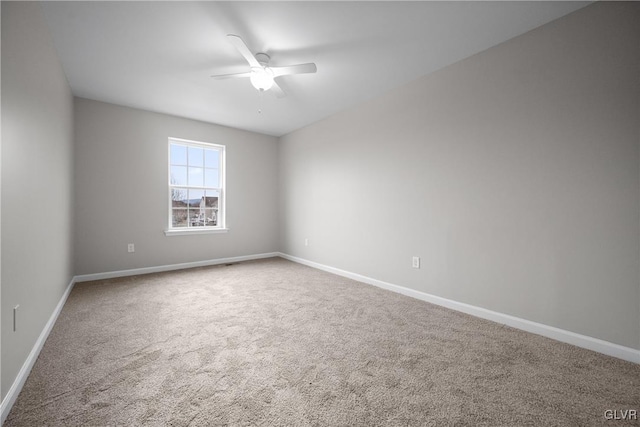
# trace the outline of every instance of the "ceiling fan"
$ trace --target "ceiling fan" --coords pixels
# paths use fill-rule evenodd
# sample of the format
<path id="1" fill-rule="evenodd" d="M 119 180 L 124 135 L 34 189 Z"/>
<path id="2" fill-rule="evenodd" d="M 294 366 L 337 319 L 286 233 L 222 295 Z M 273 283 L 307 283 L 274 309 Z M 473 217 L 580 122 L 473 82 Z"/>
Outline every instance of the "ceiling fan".
<path id="1" fill-rule="evenodd" d="M 250 66 L 250 72 L 219 75 L 213 75 L 212 77 L 218 79 L 249 77 L 253 86 L 260 91 L 272 90 L 278 98 L 282 98 L 286 95 L 282 89 L 278 86 L 274 79 L 281 76 L 308 73 L 314 73 L 318 70 L 314 63 L 309 63 L 286 66 L 269 66 L 270 56 L 264 53 L 257 53 L 253 55 L 242 39 L 238 35 L 228 34 L 227 38 L 247 61 Z"/>

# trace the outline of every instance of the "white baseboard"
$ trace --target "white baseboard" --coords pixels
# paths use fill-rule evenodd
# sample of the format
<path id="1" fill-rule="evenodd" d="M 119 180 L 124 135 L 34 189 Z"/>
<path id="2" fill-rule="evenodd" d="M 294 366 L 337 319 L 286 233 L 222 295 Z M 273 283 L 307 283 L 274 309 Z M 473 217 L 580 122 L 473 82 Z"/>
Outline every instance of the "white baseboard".
<path id="1" fill-rule="evenodd" d="M 69 284 L 29 354 L 7 394 L 0 404 L 0 425 L 5 421 L 27 378 L 74 285 L 79 282 L 144 274 L 260 259 L 279 256 L 285 259 L 405 295 L 428 302 L 533 333 L 625 360 L 640 364 L 640 351 L 598 339 L 512 316 L 429 294 L 332 267 L 279 252 L 266 253 L 177 264 L 133 269 L 75 276 Z"/>
<path id="2" fill-rule="evenodd" d="M 9 413 L 30 373 L 32 368 L 36 361 L 44 344 L 50 333 L 75 283 L 75 277 L 70 282 L 58 303 L 28 356 L 18 373 L 16 378 L 5 397 L 0 405 L 0 425 L 3 424 Z"/>
<path id="3" fill-rule="evenodd" d="M 55 309 L 40 335 L 18 374 L 14 382 L 0 405 L 0 425 L 3 424 L 24 385 L 35 362 L 65 303 L 75 283 L 120 277 L 199 267 L 239 262 L 280 256 L 276 251 L 271 253 L 266 253 L 201 261 L 176 264 L 99 273 L 74 276 L 69 284 Z"/>
<path id="4" fill-rule="evenodd" d="M 157 266 L 115 271 L 91 274 L 79 275 L 75 276 L 75 282 L 82 282 L 107 279 L 121 277 L 138 275 L 161 272 L 184 269 L 207 266 L 232 263 L 280 256 L 278 252 L 265 253 L 217 259 Z"/>
<path id="5" fill-rule="evenodd" d="M 288 260 L 335 274 L 421 300 L 488 320 L 507 325 L 514 328 L 540 335 L 617 358 L 640 364 L 640 350 L 635 349 L 580 334 L 516 317 L 448 299 L 382 281 L 293 256 L 279 252 L 279 256 Z"/>

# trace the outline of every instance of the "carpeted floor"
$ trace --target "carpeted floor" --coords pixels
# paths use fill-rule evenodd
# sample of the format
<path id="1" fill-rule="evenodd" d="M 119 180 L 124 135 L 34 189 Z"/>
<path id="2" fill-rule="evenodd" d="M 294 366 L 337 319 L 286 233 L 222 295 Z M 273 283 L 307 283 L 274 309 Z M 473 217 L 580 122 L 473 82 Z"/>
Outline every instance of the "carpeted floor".
<path id="1" fill-rule="evenodd" d="M 476 318 L 280 259 L 274 259 L 77 284 L 66 304 L 4 426 L 223 425 L 294 426 L 428 426 L 453 425 L 522 426 L 637 425 L 638 421 L 606 421 L 605 410 L 640 409 L 640 366 Z"/>

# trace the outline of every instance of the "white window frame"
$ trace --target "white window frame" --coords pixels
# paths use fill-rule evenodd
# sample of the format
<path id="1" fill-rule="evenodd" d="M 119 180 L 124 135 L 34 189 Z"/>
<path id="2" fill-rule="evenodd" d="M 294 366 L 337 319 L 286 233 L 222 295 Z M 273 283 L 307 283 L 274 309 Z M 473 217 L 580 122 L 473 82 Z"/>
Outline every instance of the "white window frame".
<path id="1" fill-rule="evenodd" d="M 167 163 L 167 176 L 168 190 L 167 194 L 168 206 L 167 216 L 168 220 L 167 227 L 164 234 L 168 236 L 183 235 L 200 234 L 223 233 L 229 231 L 226 227 L 226 146 L 212 143 L 169 137 L 167 147 L 168 152 Z M 187 147 L 191 147 L 215 149 L 219 151 L 219 187 L 213 187 L 185 185 L 175 185 L 171 183 L 171 145 L 179 145 Z M 216 220 L 216 226 L 201 226 L 173 227 L 172 216 L 173 212 L 172 195 L 172 190 L 175 188 L 205 190 L 209 189 L 218 191 L 218 210 Z"/>

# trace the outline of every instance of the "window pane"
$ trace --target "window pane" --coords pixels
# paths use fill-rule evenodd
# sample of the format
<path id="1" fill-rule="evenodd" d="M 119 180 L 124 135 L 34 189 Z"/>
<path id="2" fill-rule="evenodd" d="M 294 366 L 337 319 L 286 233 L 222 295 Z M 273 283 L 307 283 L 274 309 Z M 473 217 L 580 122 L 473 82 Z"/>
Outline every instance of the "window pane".
<path id="1" fill-rule="evenodd" d="M 205 160 L 205 167 L 210 168 L 218 168 L 219 166 L 219 150 L 206 149 L 204 150 Z"/>
<path id="2" fill-rule="evenodd" d="M 211 190 L 207 190 L 205 196 L 204 200 L 205 202 L 203 208 L 213 208 L 218 209 L 219 193 L 218 191 Z"/>
<path id="3" fill-rule="evenodd" d="M 224 155 L 224 147 L 195 142 L 174 140 L 169 138 L 169 178 L 171 207 L 170 212 L 170 227 L 180 228 L 203 227 L 219 227 L 225 225 L 220 223 L 220 218 L 224 218 L 223 211 L 224 206 L 219 205 L 224 179 L 221 162 Z"/>
<path id="4" fill-rule="evenodd" d="M 171 144 L 170 148 L 171 164 L 182 165 L 187 165 L 187 147 L 175 144 Z"/>
<path id="5" fill-rule="evenodd" d="M 171 188 L 171 199 L 172 207 L 177 208 L 186 208 L 188 205 L 187 201 L 188 190 L 181 188 Z"/>
<path id="6" fill-rule="evenodd" d="M 195 208 L 199 208 L 200 204 L 201 201 L 204 196 L 204 190 L 199 190 L 189 189 L 188 192 L 188 201 L 189 207 Z"/>
<path id="7" fill-rule="evenodd" d="M 170 185 L 187 185 L 187 168 L 183 166 L 171 166 L 170 181 Z"/>
<path id="8" fill-rule="evenodd" d="M 172 226 L 175 227 L 186 227 L 187 225 L 187 209 L 172 209 Z"/>
<path id="9" fill-rule="evenodd" d="M 204 224 L 204 216 L 203 212 L 201 212 L 200 208 L 190 208 L 189 211 L 189 225 L 193 227 L 203 226 Z"/>
<path id="10" fill-rule="evenodd" d="M 217 224 L 217 209 L 205 209 L 204 212 L 204 217 L 205 225 L 208 226 L 216 226 Z"/>
<path id="11" fill-rule="evenodd" d="M 204 184 L 204 169 L 196 167 L 188 167 L 188 186 L 198 186 L 202 187 Z"/>
<path id="12" fill-rule="evenodd" d="M 207 187 L 219 187 L 219 176 L 218 169 L 205 169 L 205 175 L 204 186 Z"/>
<path id="13" fill-rule="evenodd" d="M 193 166 L 202 167 L 204 166 L 204 159 L 203 155 L 204 149 L 195 147 L 188 147 L 188 162 L 189 166 Z"/>
<path id="14" fill-rule="evenodd" d="M 213 197 L 217 199 L 219 196 L 219 191 L 217 190 L 206 190 L 205 193 L 206 196 L 209 197 Z"/>

